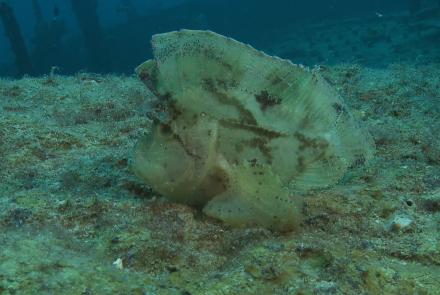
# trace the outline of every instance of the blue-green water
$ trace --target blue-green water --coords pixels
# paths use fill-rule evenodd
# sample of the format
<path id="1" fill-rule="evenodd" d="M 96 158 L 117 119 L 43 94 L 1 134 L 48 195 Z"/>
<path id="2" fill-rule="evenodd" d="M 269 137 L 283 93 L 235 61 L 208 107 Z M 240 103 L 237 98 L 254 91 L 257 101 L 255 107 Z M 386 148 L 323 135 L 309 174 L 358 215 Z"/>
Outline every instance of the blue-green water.
<path id="1" fill-rule="evenodd" d="M 82 70 L 104 73 L 132 73 L 133 68 L 151 54 L 149 43 L 151 35 L 179 29 L 208 29 L 250 44 L 269 53 L 311 66 L 318 64 L 332 64 L 344 62 L 354 62 L 375 67 L 401 61 L 417 63 L 438 61 L 439 23 L 440 14 L 437 1 L 398 0 L 378 1 L 317 0 L 305 1 L 277 0 L 273 1 L 252 0 L 224 1 L 179 0 L 145 1 L 127 0 L 99 1 L 61 0 L 3 1 L 10 5 L 16 18 L 30 58 L 30 65 L 24 69 L 18 69 L 14 58 L 21 59 L 20 54 L 11 49 L 10 43 L 3 30 L 0 37 L 0 61 L 2 65 L 0 75 L 7 76 L 22 75 L 28 72 L 41 75 L 49 73 L 53 66 L 59 67 L 60 73 L 69 74 Z M 420 7 L 413 3 L 420 2 Z"/>

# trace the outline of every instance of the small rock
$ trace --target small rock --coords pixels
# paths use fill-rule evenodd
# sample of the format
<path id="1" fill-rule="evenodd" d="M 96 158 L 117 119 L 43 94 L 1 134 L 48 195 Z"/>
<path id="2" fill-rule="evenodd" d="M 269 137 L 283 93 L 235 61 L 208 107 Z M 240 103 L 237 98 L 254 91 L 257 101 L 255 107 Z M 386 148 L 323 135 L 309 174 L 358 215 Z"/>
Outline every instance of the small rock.
<path id="1" fill-rule="evenodd" d="M 317 294 L 324 294 L 328 295 L 333 294 L 337 294 L 338 288 L 337 284 L 335 282 L 327 281 L 320 281 L 322 282 L 318 282 L 314 289 L 314 293 Z"/>
<path id="2" fill-rule="evenodd" d="M 391 218 L 387 224 L 387 229 L 394 232 L 400 232 L 408 230 L 413 224 L 414 222 L 412 218 L 408 216 L 402 215 L 396 215 Z"/>
<path id="3" fill-rule="evenodd" d="M 124 269 L 123 262 L 122 258 L 118 258 L 112 263 L 117 269 L 121 270 Z"/>

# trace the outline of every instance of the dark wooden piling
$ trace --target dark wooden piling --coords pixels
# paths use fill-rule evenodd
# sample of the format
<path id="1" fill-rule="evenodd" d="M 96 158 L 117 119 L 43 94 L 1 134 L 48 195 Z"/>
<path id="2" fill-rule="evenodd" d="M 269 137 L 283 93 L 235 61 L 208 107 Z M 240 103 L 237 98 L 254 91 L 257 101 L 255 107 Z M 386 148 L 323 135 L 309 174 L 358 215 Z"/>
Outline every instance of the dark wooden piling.
<path id="1" fill-rule="evenodd" d="M 0 17 L 2 21 L 5 31 L 6 35 L 9 40 L 12 50 L 15 56 L 15 62 L 17 70 L 18 75 L 22 76 L 26 74 L 33 74 L 33 68 L 31 60 L 19 25 L 13 10 L 8 3 L 4 1 L 0 1 Z"/>
<path id="2" fill-rule="evenodd" d="M 72 8 L 77 20 L 84 39 L 84 44 L 90 55 L 90 60 L 91 70 L 96 71 L 106 71 L 107 67 L 105 61 L 105 54 L 104 49 L 102 29 L 100 25 L 97 9 L 98 5 L 96 0 L 71 0 Z"/>

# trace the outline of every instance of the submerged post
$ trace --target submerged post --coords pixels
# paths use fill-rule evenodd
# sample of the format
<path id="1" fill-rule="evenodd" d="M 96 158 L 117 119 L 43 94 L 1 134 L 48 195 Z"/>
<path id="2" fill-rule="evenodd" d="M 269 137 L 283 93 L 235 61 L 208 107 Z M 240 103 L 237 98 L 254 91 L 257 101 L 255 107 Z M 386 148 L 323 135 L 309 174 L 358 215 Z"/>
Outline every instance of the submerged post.
<path id="1" fill-rule="evenodd" d="M 84 38 L 85 46 L 89 52 L 90 58 L 90 62 L 92 70 L 105 70 L 105 66 L 104 59 L 102 31 L 99 21 L 97 10 L 97 0 L 71 0 L 71 4 L 75 15 L 78 22 Z"/>
<path id="2" fill-rule="evenodd" d="M 9 40 L 12 50 L 15 56 L 15 63 L 18 71 L 18 75 L 31 74 L 33 73 L 33 68 L 31 60 L 17 20 L 15 15 L 12 9 L 9 4 L 5 1 L 0 1 L 0 17 L 2 21 L 5 31 L 6 35 Z"/>
<path id="3" fill-rule="evenodd" d="M 32 1 L 33 11 L 36 19 L 37 25 L 42 23 L 43 22 L 44 22 L 43 16 L 40 5 L 39 4 L 38 0 L 34 0 Z"/>

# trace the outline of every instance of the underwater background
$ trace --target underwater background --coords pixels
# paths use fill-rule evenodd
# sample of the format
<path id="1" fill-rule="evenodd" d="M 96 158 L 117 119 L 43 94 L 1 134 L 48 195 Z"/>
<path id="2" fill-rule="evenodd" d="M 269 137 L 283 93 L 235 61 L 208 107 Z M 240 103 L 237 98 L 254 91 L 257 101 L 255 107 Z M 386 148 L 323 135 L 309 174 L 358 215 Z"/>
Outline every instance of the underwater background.
<path id="1" fill-rule="evenodd" d="M 259 0 L 222 1 L 215 0 L 124 1 L 120 0 L 102 1 L 79 1 L 73 7 L 71 1 L 10 1 L 10 6 L 14 11 L 33 67 L 18 72 L 14 65 L 14 55 L 10 48 L 3 26 L 0 26 L 0 76 L 12 76 L 18 74 L 48 74 L 53 66 L 58 67 L 60 73 L 69 74 L 82 70 L 104 73 L 120 73 L 131 74 L 134 67 L 151 55 L 149 40 L 151 35 L 184 28 L 197 29 L 208 29 L 252 45 L 263 51 L 307 65 L 352 62 L 373 66 L 381 66 L 400 61 L 422 63 L 436 61 L 439 57 L 436 47 L 439 26 L 438 11 L 432 8 L 439 4 L 435 0 L 429 1 L 390 0 L 386 1 L 325 1 L 321 0 L 301 1 L 275 0 L 270 2 Z M 424 12 L 409 19 L 408 14 L 415 14 L 419 10 Z"/>
<path id="2" fill-rule="evenodd" d="M 376 0 L 364 1 L 334 0 L 271 0 L 0 0 L 0 294 L 389 294 L 440 294 L 440 123 L 440 0 Z M 311 68 L 339 93 L 358 122 L 371 134 L 375 147 L 373 160 L 349 170 L 337 184 L 291 197 L 302 199 L 300 226 L 292 232 L 282 233 L 258 227 L 233 227 L 204 215 L 199 208 L 168 201 L 135 176 L 130 166 L 133 150 L 141 137 L 151 133 L 154 123 L 149 114 L 156 98 L 133 72 L 136 67 L 153 56 L 150 40 L 152 35 L 182 29 L 210 30 L 247 44 L 266 53 Z"/>

